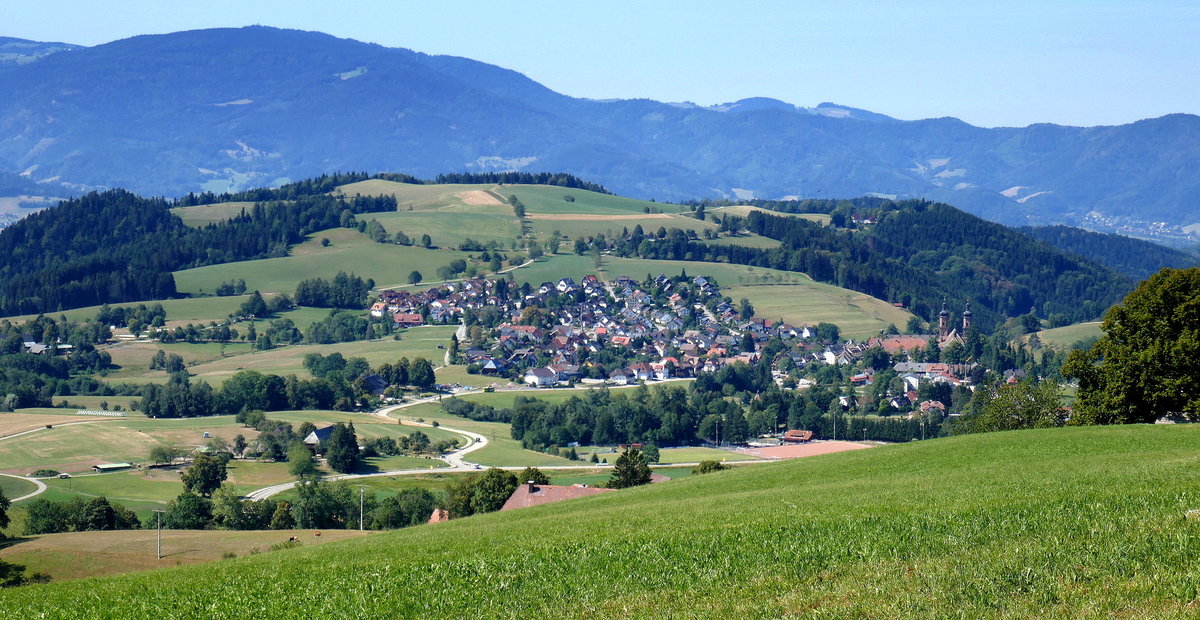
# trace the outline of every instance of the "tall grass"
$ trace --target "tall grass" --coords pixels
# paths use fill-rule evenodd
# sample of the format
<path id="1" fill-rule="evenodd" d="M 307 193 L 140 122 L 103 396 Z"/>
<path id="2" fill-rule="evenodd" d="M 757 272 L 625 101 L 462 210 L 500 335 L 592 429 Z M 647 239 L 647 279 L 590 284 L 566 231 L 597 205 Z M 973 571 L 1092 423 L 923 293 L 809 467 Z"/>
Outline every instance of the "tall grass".
<path id="1" fill-rule="evenodd" d="M 153 573 L 18 589 L 0 593 L 0 607 L 15 617 L 211 617 L 218 616 L 451 617 L 729 617 L 733 616 L 890 617 L 1121 616 L 1159 617 L 1191 614 L 1200 589 L 1200 523 L 1185 519 L 1185 510 L 1200 507 L 1198 428 L 1143 426 L 1029 431 L 952 438 L 731 470 L 536 508 L 492 514 L 329 545 Z"/>

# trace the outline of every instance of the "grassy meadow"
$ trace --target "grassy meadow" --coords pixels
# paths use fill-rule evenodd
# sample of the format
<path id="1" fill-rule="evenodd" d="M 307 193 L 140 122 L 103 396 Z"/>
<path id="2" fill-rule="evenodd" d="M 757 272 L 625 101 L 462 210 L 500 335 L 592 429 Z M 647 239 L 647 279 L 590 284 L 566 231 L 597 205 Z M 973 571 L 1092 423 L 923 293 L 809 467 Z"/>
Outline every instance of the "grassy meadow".
<path id="1" fill-rule="evenodd" d="M 152 530 L 86 532 L 43 535 L 24 538 L 16 544 L 0 549 L 0 560 L 26 565 L 30 570 L 47 573 L 57 580 L 79 579 L 100 574 L 109 575 L 220 560 L 231 555 L 235 557 L 270 552 L 273 545 L 298 536 L 302 546 L 315 546 L 372 534 L 355 530 L 327 531 L 316 537 L 313 531 L 182 531 L 164 530 L 162 534 L 162 560 L 157 558 L 157 532 Z"/>
<path id="2" fill-rule="evenodd" d="M 821 322 L 835 323 L 839 326 L 842 336 L 863 339 L 877 334 L 890 323 L 902 329 L 912 315 L 907 311 L 865 294 L 809 280 L 795 285 L 742 285 L 723 288 L 722 292 L 735 300 L 748 297 L 754 307 L 756 316 L 776 320 L 780 319 L 796 325 L 815 325 Z"/>
<path id="3" fill-rule="evenodd" d="M 324 595 L 304 601 L 304 615 L 396 615 L 546 617 L 1030 617 L 1174 617 L 1192 615 L 1200 576 L 1200 525 L 1184 515 L 1200 505 L 1198 427 L 1154 425 L 1036 430 L 958 437 L 742 468 L 554 504 L 385 533 L 358 539 L 164 571 L 0 591 L 0 606 L 19 617 L 95 617 L 237 615 L 247 612 L 276 617 L 296 616 L 295 592 L 321 591 Z"/>
<path id="4" fill-rule="evenodd" d="M 252 210 L 255 203 L 243 201 L 241 202 L 230 202 L 184 207 L 178 207 L 170 209 L 171 213 L 181 218 L 185 225 L 201 229 L 211 223 L 221 223 L 238 216 L 244 211 L 248 213 Z"/>
<path id="5" fill-rule="evenodd" d="M 1043 330 L 1036 333 L 1043 345 L 1058 350 L 1068 350 L 1078 342 L 1102 336 L 1101 321 L 1074 324 L 1062 327 Z"/>
<path id="6" fill-rule="evenodd" d="M 293 247 L 289 256 L 207 266 L 175 272 L 177 288 L 182 293 L 212 294 L 222 282 L 244 279 L 248 289 L 266 293 L 293 293 L 301 280 L 316 277 L 332 278 L 339 271 L 352 272 L 365 279 L 372 278 L 380 288 L 406 284 L 409 273 L 414 270 L 420 271 L 427 280 L 435 280 L 436 269 L 458 258 L 466 259 L 467 253 L 455 251 L 376 243 L 355 229 L 338 228 L 314 233 L 308 240 Z M 322 246 L 321 239 L 329 239 L 329 247 Z"/>

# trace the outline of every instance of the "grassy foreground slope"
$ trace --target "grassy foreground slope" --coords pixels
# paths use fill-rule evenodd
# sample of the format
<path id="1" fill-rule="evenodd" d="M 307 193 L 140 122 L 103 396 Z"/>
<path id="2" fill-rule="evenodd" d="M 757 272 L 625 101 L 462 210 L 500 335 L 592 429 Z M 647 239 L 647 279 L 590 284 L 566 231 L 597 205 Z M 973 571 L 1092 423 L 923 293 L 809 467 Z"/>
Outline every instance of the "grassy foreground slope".
<path id="1" fill-rule="evenodd" d="M 817 617 L 1186 616 L 1200 594 L 1200 523 L 1184 518 L 1185 510 L 1200 507 L 1198 427 L 1133 426 L 1029 431 L 951 438 L 739 469 L 519 511 L 493 514 L 338 543 L 200 566 L 2 591 L 0 605 L 16 617 L 318 617 L 471 616 L 718 617 L 807 615 Z"/>

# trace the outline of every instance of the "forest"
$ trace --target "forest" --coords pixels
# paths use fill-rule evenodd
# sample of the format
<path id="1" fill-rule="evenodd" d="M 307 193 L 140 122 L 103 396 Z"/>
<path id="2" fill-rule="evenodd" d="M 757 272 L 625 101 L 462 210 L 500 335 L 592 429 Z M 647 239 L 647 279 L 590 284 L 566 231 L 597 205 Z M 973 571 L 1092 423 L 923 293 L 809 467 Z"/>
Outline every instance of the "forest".
<path id="1" fill-rule="evenodd" d="M 815 279 L 898 303 L 926 320 L 932 320 L 944 300 L 968 298 L 974 305 L 976 320 L 985 330 L 1000 324 L 1003 318 L 1033 313 L 1046 319 L 1055 314 L 1062 324 L 1096 318 L 1134 286 L 1131 279 L 1095 263 L 1064 252 L 998 224 L 991 223 L 944 204 L 921 201 L 881 202 L 870 215 L 873 225 L 854 225 L 856 211 L 847 211 L 842 225 L 827 226 L 804 219 L 753 212 L 743 219 L 728 215 L 721 220 L 724 229 L 741 229 L 782 242 L 779 248 L 764 249 L 725 244 L 706 244 L 677 229 L 647 235 L 638 227 L 617 241 L 613 252 L 623 257 L 726 262 L 802 272 Z M 849 209 L 850 201 L 840 201 L 832 210 Z"/>

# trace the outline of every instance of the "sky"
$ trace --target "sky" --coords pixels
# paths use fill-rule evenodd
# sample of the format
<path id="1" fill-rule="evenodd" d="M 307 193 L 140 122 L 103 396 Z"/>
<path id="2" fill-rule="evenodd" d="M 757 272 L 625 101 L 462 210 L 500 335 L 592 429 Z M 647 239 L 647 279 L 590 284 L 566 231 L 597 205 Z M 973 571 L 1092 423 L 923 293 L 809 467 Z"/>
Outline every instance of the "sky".
<path id="1" fill-rule="evenodd" d="M 516 70 L 563 94 L 594 98 L 644 98 L 712 105 L 754 96 L 772 97 L 806 107 L 827 101 L 907 119 L 953 116 L 979 126 L 1021 126 L 1041 122 L 1086 126 L 1120 124 L 1171 113 L 1200 114 L 1200 3 L 1193 0 L 961 0 L 955 1 L 766 0 L 755 2 L 609 0 L 593 2 L 526 0 L 519 2 L 372 0 L 211 0 L 183 3 L 156 0 L 44 0 L 5 11 L 0 36 L 95 45 L 135 35 L 253 24 L 322 31 L 333 35 L 429 53 L 462 56 Z"/>

